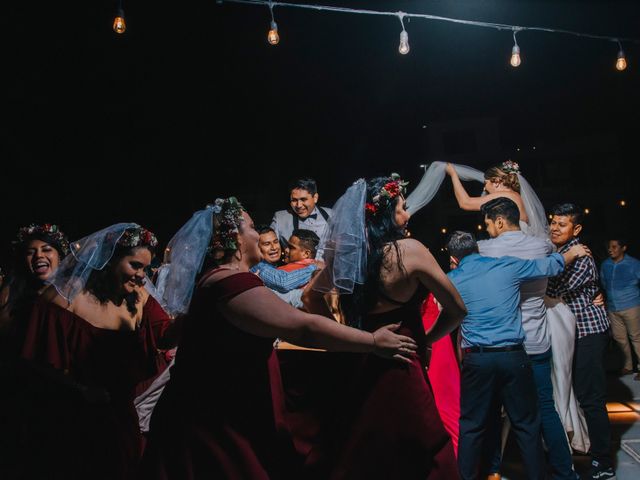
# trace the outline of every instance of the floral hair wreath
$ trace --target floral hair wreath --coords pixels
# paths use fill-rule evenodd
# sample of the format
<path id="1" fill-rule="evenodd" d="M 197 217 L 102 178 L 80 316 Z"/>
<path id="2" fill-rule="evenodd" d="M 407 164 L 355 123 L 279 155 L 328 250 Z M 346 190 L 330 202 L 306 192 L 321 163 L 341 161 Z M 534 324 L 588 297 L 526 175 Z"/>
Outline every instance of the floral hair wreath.
<path id="1" fill-rule="evenodd" d="M 379 193 L 373 196 L 372 201 L 365 204 L 365 211 L 370 216 L 374 216 L 382 209 L 388 205 L 390 201 L 400 195 L 405 195 L 408 182 L 401 179 L 400 175 L 396 173 L 392 173 L 390 176 L 390 180 L 383 186 Z"/>
<path id="2" fill-rule="evenodd" d="M 154 248 L 158 245 L 158 241 L 155 235 L 150 231 L 140 226 L 139 226 L 126 229 L 118 241 L 118 245 L 130 248 L 145 246 Z"/>
<path id="3" fill-rule="evenodd" d="M 502 171 L 508 174 L 511 173 L 519 174 L 520 173 L 520 169 L 519 164 L 513 161 L 509 160 L 503 162 L 500 168 Z"/>
<path id="4" fill-rule="evenodd" d="M 235 196 L 227 199 L 217 198 L 213 205 L 207 206 L 214 212 L 214 223 L 215 227 L 211 245 L 212 250 L 216 250 L 233 251 L 237 250 L 237 237 L 240 225 L 243 220 L 243 213 L 245 209 Z"/>
<path id="5" fill-rule="evenodd" d="M 19 228 L 17 235 L 17 239 L 14 243 L 20 244 L 28 240 L 35 235 L 42 235 L 51 238 L 59 247 L 64 257 L 69 253 L 70 249 L 68 240 L 66 236 L 59 228 L 56 224 L 29 224 L 31 225 Z"/>

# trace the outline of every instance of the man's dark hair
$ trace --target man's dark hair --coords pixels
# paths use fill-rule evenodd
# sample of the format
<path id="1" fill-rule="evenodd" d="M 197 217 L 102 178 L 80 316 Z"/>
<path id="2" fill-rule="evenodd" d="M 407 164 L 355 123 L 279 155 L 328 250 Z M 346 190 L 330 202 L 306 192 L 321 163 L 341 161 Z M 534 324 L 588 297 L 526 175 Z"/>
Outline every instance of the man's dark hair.
<path id="1" fill-rule="evenodd" d="M 262 225 L 258 225 L 256 228 L 256 230 L 259 234 L 260 235 L 265 234 L 271 232 L 275 232 L 269 225 L 263 224 Z"/>
<path id="2" fill-rule="evenodd" d="M 304 248 L 310 250 L 312 258 L 315 258 L 317 250 L 320 240 L 319 236 L 314 232 L 310 230 L 304 229 L 294 229 L 291 235 L 297 237 L 300 241 L 300 245 Z"/>
<path id="3" fill-rule="evenodd" d="M 317 192 L 317 185 L 315 180 L 311 178 L 301 178 L 290 182 L 289 187 L 289 192 L 295 189 L 301 189 L 307 191 L 312 195 L 315 195 Z"/>
<path id="4" fill-rule="evenodd" d="M 512 200 L 506 197 L 499 197 L 491 200 L 481 206 L 481 213 L 494 222 L 499 216 L 505 219 L 510 225 L 519 226 L 520 214 L 519 209 L 516 203 Z"/>
<path id="5" fill-rule="evenodd" d="M 626 238 L 627 237 L 614 235 L 615 236 L 610 236 L 608 241 L 615 241 L 618 243 L 620 247 L 628 247 L 628 242 Z"/>
<path id="6" fill-rule="evenodd" d="M 557 204 L 552 207 L 551 212 L 552 215 L 563 216 L 567 216 L 571 217 L 572 223 L 575 225 L 582 223 L 582 209 L 575 204 L 571 203 L 564 203 L 560 204 Z"/>
<path id="7" fill-rule="evenodd" d="M 479 253 L 478 245 L 472 233 L 461 231 L 453 231 L 450 235 L 446 245 L 446 248 L 451 256 L 453 256 L 460 260 L 473 253 Z"/>

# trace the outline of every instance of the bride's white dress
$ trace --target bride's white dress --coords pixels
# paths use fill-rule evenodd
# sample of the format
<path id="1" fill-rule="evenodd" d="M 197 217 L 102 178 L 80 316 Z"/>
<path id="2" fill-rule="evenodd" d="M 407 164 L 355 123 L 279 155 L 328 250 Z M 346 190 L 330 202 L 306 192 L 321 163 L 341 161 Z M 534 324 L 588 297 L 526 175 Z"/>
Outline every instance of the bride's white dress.
<path id="1" fill-rule="evenodd" d="M 548 329 L 552 346 L 552 377 L 555 404 L 573 450 L 586 453 L 589 449 L 590 443 L 585 418 L 572 388 L 572 368 L 576 329 L 576 319 L 567 305 L 560 299 L 545 297 Z M 426 171 L 418 185 L 406 198 L 408 209 L 411 215 L 430 202 L 436 194 L 446 175 L 446 162 L 433 162 Z M 518 174 L 521 187 L 521 195 L 529 220 L 529 225 L 521 221 L 521 229 L 526 234 L 548 239 L 548 224 L 543 206 L 532 188 L 522 175 Z M 453 164 L 461 180 L 466 181 L 478 181 L 484 184 L 484 173 L 471 167 Z"/>

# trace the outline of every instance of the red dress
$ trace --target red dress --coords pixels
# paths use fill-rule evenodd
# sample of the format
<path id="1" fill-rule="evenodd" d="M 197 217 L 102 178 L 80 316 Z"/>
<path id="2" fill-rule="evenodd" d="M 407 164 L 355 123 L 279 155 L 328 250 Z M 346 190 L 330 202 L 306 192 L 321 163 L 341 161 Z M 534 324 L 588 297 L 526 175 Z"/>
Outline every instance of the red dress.
<path id="1" fill-rule="evenodd" d="M 315 367 L 313 372 L 316 376 L 305 382 L 291 369 L 292 355 L 284 365 L 283 379 L 287 395 L 288 418 L 299 452 L 306 454 L 305 475 L 300 478 L 324 480 L 396 479 L 411 480 L 440 479 L 445 480 L 458 479 L 458 472 L 451 440 L 440 419 L 424 367 L 426 362 L 426 340 L 420 314 L 420 306 L 425 292 L 419 290 L 412 300 L 395 310 L 380 314 L 370 314 L 364 320 L 365 328 L 370 331 L 391 323 L 400 323 L 399 334 L 410 336 L 418 342 L 419 351 L 409 366 L 372 355 L 311 352 L 295 352 L 299 355 L 310 354 L 322 363 L 322 355 L 332 357 L 324 370 Z M 301 393 L 309 383 L 320 394 L 313 397 Z M 295 390 L 296 396 L 290 395 Z"/>
<path id="2" fill-rule="evenodd" d="M 68 402 L 60 402 L 52 409 L 53 415 L 45 419 L 46 425 L 40 425 L 30 442 L 41 442 L 40 436 L 49 437 L 51 441 L 47 448 L 54 462 L 49 471 L 53 478 L 85 478 L 126 479 L 134 478 L 141 452 L 141 439 L 136 412 L 133 403 L 136 387 L 142 381 L 158 374 L 157 354 L 151 321 L 161 309 L 153 298 L 149 297 L 144 307 L 141 323 L 135 331 L 113 330 L 97 328 L 75 314 L 55 304 L 41 300 L 36 303 L 29 320 L 22 356 L 36 365 L 49 366 L 79 393 Z M 59 399 L 46 397 L 39 400 L 45 410 Z"/>
<path id="3" fill-rule="evenodd" d="M 460 371 L 450 334 L 432 344 L 432 350 L 428 374 L 437 407 L 446 429 L 452 439 L 454 450 L 457 456 L 459 431 L 460 405 Z M 422 316 L 423 326 L 426 332 L 434 324 L 440 314 L 434 296 L 430 293 L 422 306 Z"/>
<path id="4" fill-rule="evenodd" d="M 282 428 L 281 411 L 282 391 L 277 363 L 269 360 L 273 353 L 273 340 L 248 334 L 229 323 L 219 310 L 219 305 L 239 294 L 264 284 L 253 273 L 241 272 L 209 284 L 203 284 L 216 269 L 204 275 L 194 295 L 188 315 L 184 321 L 181 339 L 169 381 L 152 415 L 147 443 L 143 459 L 142 478 L 156 480 L 223 479 L 227 480 L 246 479 L 302 478 L 297 475 L 290 437 Z"/>

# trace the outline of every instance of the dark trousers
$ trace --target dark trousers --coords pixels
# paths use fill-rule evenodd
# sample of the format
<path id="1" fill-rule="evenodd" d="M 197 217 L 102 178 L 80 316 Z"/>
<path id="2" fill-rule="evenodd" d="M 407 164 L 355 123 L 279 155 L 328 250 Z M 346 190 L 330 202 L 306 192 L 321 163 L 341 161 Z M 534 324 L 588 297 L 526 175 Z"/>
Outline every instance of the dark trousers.
<path id="1" fill-rule="evenodd" d="M 591 454 L 592 458 L 605 466 L 612 466 L 610 447 L 610 426 L 606 406 L 606 376 L 604 368 L 604 353 L 609 340 L 608 333 L 591 334 L 576 340 L 573 367 L 573 385 L 576 396 L 585 416 L 591 444 Z"/>
<path id="2" fill-rule="evenodd" d="M 475 480 L 487 475 L 487 467 L 480 466 L 482 459 L 491 459 L 495 445 L 492 438 L 487 438 L 489 431 L 496 427 L 494 423 L 500 418 L 499 411 L 500 405 L 504 405 L 521 453 L 525 470 L 529 479 L 544 479 L 546 470 L 541 440 L 541 422 L 537 402 L 537 393 L 530 360 L 525 352 L 521 351 L 469 353 L 464 356 L 461 380 L 461 408 L 458 462 L 461 478 L 465 480 Z"/>

